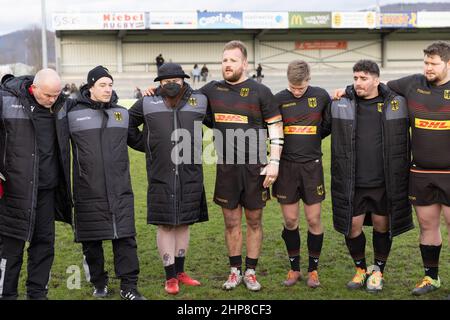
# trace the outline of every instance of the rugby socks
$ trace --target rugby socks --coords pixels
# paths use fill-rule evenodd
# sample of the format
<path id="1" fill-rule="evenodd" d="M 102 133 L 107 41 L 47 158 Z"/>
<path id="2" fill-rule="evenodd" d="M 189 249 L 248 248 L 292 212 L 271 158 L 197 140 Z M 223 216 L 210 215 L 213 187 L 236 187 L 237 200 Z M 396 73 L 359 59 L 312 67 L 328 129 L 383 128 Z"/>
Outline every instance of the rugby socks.
<path id="1" fill-rule="evenodd" d="M 247 257 L 245 259 L 246 270 L 251 269 L 255 270 L 258 262 L 258 259 L 254 259 Z"/>
<path id="2" fill-rule="evenodd" d="M 229 261 L 230 267 L 234 267 L 238 269 L 240 272 L 241 275 L 242 273 L 242 256 L 240 255 L 238 256 L 229 256 Z"/>
<path id="3" fill-rule="evenodd" d="M 175 257 L 175 267 L 177 275 L 179 273 L 185 272 L 184 271 L 184 266 L 185 258 L 184 256 L 182 257 Z"/>
<path id="4" fill-rule="evenodd" d="M 166 280 L 173 279 L 171 278 L 176 278 L 176 269 L 175 264 L 172 264 L 165 267 L 164 267 L 166 275 Z"/>
<path id="5" fill-rule="evenodd" d="M 438 276 L 438 272 L 439 258 L 442 245 L 443 244 L 441 244 L 437 246 L 420 244 L 420 249 L 422 257 L 425 273 L 425 275 L 430 277 L 433 279 L 437 280 Z"/>
<path id="6" fill-rule="evenodd" d="M 296 271 L 300 271 L 300 254 L 299 256 L 300 248 L 300 236 L 298 227 L 294 230 L 289 230 L 284 227 L 282 233 L 282 237 L 285 243 L 289 258 L 291 267 L 291 270 Z"/>
<path id="7" fill-rule="evenodd" d="M 373 229 L 373 239 L 374 259 L 374 264 L 380 268 L 381 273 L 383 273 L 390 251 L 392 243 L 392 241 L 389 236 L 389 232 L 381 233 Z"/>
<path id="8" fill-rule="evenodd" d="M 324 234 L 315 235 L 311 233 L 308 230 L 307 240 L 307 244 L 309 256 L 309 261 L 308 272 L 313 272 L 311 271 L 317 270 L 319 261 L 319 259 L 322 247 Z"/>
<path id="9" fill-rule="evenodd" d="M 360 232 L 362 233 L 360 235 L 356 237 L 351 239 L 346 237 L 345 239 L 349 252 L 351 256 L 354 261 L 356 267 L 362 269 L 367 270 L 365 255 L 365 250 L 366 240 L 364 232 Z"/>

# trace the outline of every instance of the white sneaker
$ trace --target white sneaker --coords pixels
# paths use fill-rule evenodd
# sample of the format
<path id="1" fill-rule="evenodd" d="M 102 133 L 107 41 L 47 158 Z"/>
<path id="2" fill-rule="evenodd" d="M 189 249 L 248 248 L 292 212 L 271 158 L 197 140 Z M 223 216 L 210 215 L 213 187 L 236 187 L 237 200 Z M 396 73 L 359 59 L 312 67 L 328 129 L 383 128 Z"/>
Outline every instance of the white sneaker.
<path id="1" fill-rule="evenodd" d="M 227 281 L 223 284 L 223 289 L 227 290 L 231 290 L 238 286 L 242 281 L 242 277 L 239 270 L 235 267 L 232 267 L 231 270 L 230 274 Z"/>
<path id="2" fill-rule="evenodd" d="M 261 288 L 261 286 L 259 282 L 257 281 L 254 269 L 247 269 L 244 276 L 243 280 L 246 285 L 247 289 L 248 289 L 252 291 L 259 291 Z"/>

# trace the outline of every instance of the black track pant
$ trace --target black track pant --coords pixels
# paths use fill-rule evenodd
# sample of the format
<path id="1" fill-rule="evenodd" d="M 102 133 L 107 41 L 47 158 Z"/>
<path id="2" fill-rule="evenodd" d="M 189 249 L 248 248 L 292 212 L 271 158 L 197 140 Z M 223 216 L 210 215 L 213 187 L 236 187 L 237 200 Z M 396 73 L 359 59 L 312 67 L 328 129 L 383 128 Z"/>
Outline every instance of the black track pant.
<path id="1" fill-rule="evenodd" d="M 33 235 L 27 250 L 28 254 L 27 268 L 28 276 L 26 283 L 28 298 L 37 299 L 46 297 L 48 290 L 47 286 L 49 281 L 51 268 L 53 263 L 54 257 L 55 225 L 55 207 L 54 203 L 55 195 L 55 189 L 38 190 L 38 198 L 35 216 Z M 1 258 L 0 263 L 0 296 L 4 299 L 17 299 L 18 295 L 18 282 L 23 260 L 23 253 L 25 245 L 25 241 L 2 235 L 3 247 L 0 254 Z"/>
<path id="2" fill-rule="evenodd" d="M 116 276 L 121 280 L 121 289 L 123 290 L 132 288 L 136 289 L 137 285 L 139 270 L 139 263 L 137 255 L 137 246 L 135 237 L 129 237 L 112 240 L 114 259 L 114 264 Z M 82 243 L 84 258 L 85 259 L 84 264 L 87 280 L 91 282 L 96 287 L 104 287 L 108 282 L 108 275 L 104 267 L 104 257 L 102 241 L 87 241 Z"/>

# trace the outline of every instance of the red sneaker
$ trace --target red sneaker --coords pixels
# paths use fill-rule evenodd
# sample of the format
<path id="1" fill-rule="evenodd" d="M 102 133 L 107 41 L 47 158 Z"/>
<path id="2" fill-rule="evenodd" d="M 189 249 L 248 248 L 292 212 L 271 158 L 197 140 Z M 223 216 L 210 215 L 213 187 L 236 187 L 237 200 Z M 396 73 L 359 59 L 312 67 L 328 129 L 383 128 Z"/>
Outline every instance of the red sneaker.
<path id="1" fill-rule="evenodd" d="M 191 286 L 200 286 L 201 284 L 198 280 L 192 279 L 187 273 L 183 272 L 177 274 L 177 278 L 179 282 L 183 283 L 184 285 Z"/>
<path id="2" fill-rule="evenodd" d="M 174 278 L 171 278 L 165 282 L 165 290 L 167 293 L 175 295 L 179 293 L 179 286 L 178 279 Z"/>

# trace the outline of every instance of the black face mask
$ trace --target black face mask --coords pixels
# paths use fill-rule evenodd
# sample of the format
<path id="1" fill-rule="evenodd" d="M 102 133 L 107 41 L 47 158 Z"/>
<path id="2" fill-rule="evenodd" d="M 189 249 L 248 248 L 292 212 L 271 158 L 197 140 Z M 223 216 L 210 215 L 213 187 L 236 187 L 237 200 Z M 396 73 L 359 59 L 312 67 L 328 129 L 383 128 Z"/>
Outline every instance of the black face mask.
<path id="1" fill-rule="evenodd" d="M 180 92 L 182 87 L 178 83 L 172 82 L 163 86 L 161 94 L 164 96 L 170 97 L 172 98 L 177 96 Z"/>

